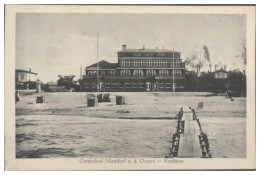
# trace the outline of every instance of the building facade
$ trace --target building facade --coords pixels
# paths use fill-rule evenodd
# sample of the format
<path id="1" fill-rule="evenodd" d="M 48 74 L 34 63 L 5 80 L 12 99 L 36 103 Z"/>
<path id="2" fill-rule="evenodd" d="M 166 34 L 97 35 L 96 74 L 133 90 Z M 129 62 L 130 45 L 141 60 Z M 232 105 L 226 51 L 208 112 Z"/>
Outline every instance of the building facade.
<path id="1" fill-rule="evenodd" d="M 184 89 L 185 83 L 185 63 L 182 61 L 180 52 L 174 52 L 174 59 L 173 56 L 173 51 L 169 50 L 161 49 L 145 49 L 145 46 L 141 49 L 127 49 L 127 45 L 123 45 L 121 51 L 118 51 L 118 63 L 109 63 L 104 60 L 85 68 L 86 75 L 83 75 L 82 84 L 82 89 L 85 91 L 137 91 L 174 91 L 172 90 L 181 91 Z"/>
<path id="2" fill-rule="evenodd" d="M 21 83 L 28 82 L 36 82 L 37 80 L 37 73 L 31 72 L 31 69 L 29 69 L 29 71 L 21 69 L 16 69 L 15 72 L 15 82 L 20 82 L 18 83 L 23 82 Z"/>
<path id="3" fill-rule="evenodd" d="M 227 72 L 226 70 L 221 69 L 214 72 L 210 72 L 202 74 L 199 80 L 199 86 L 200 84 L 199 90 L 204 91 L 220 91 L 225 92 L 229 90 L 235 91 L 238 92 L 246 91 L 246 79 L 245 75 L 241 72 L 236 70 Z"/>

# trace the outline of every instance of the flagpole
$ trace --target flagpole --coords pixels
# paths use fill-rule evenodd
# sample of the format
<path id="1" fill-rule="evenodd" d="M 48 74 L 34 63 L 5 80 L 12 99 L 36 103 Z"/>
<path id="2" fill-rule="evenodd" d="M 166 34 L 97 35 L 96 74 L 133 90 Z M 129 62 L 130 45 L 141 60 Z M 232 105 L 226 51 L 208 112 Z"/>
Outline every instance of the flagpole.
<path id="1" fill-rule="evenodd" d="M 99 92 L 99 66 L 98 53 L 98 49 L 99 39 L 98 41 L 99 37 L 99 34 L 97 30 L 97 92 Z"/>
<path id="2" fill-rule="evenodd" d="M 175 79 L 174 74 L 174 31 L 173 33 L 173 63 L 172 67 L 173 65 L 172 72 L 173 81 L 172 84 L 173 88 L 172 90 L 174 93 L 175 89 L 175 86 L 174 77 Z"/>

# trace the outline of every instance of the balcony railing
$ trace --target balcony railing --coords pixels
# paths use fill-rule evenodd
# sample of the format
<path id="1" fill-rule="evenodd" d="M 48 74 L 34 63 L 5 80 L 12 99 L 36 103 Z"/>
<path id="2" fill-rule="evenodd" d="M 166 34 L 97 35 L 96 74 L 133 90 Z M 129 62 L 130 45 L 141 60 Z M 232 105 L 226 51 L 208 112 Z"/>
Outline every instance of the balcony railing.
<path id="1" fill-rule="evenodd" d="M 141 79 L 154 78 L 171 79 L 174 77 L 171 75 L 157 75 L 151 76 L 153 75 L 134 76 L 130 75 L 126 76 L 116 75 L 112 76 L 110 75 L 107 75 L 103 76 L 99 76 L 99 78 L 108 79 L 123 79 L 121 78 L 130 79 Z M 83 79 L 95 79 L 98 77 L 95 75 L 83 75 Z M 175 74 L 174 79 L 185 79 L 185 76 L 183 75 L 176 75 Z"/>
<path id="2" fill-rule="evenodd" d="M 165 65 L 166 66 L 151 65 L 137 65 L 139 66 L 131 64 L 129 65 L 123 65 L 119 64 L 119 68 L 172 68 L 173 66 L 169 64 Z M 185 63 L 183 62 L 181 63 L 176 65 L 175 63 L 174 68 L 185 68 Z"/>

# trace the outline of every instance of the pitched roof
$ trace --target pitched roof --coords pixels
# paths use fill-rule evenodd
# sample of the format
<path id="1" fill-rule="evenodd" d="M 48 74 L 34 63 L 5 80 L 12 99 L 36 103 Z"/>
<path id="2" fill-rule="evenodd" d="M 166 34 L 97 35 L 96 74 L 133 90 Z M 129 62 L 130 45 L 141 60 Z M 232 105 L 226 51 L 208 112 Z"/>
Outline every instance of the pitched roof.
<path id="1" fill-rule="evenodd" d="M 218 70 L 217 70 L 213 73 L 223 72 L 228 73 L 226 70 L 222 69 Z"/>
<path id="2" fill-rule="evenodd" d="M 104 60 L 103 60 L 99 62 L 98 63 L 99 69 L 116 69 L 118 67 L 118 63 L 110 63 Z M 86 70 L 88 68 L 94 67 L 97 67 L 97 63 L 91 65 L 87 67 L 86 66 Z"/>
<path id="3" fill-rule="evenodd" d="M 127 50 L 122 50 L 117 52 L 154 52 L 152 53 L 156 52 L 155 53 L 161 52 L 159 53 L 172 53 L 173 51 L 174 50 L 160 49 L 125 49 Z M 175 53 L 179 53 L 181 52 L 176 52 L 175 50 Z"/>
<path id="4" fill-rule="evenodd" d="M 37 75 L 38 73 L 31 72 L 26 70 L 20 69 L 16 69 L 15 72 L 21 72 L 33 74 Z"/>

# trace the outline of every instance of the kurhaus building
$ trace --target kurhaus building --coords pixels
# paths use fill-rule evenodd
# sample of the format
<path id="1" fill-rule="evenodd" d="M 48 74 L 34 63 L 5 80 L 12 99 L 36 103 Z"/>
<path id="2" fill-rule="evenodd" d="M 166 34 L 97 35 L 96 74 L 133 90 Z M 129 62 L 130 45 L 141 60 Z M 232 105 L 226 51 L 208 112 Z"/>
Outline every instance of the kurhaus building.
<path id="1" fill-rule="evenodd" d="M 123 45 L 121 51 L 118 51 L 118 63 L 111 63 L 104 61 L 104 60 L 90 66 L 86 67 L 86 75 L 83 75 L 82 83 L 82 87 L 84 91 L 97 91 L 98 88 L 100 92 L 101 91 L 175 91 L 183 91 L 185 84 L 185 63 L 182 61 L 180 52 L 174 52 L 174 60 L 173 57 L 173 50 L 157 49 L 145 49 L 145 46 L 141 49 L 127 49 L 127 45 Z M 98 81 L 99 86 L 96 85 Z M 174 82 L 175 88 L 173 85 Z"/>

